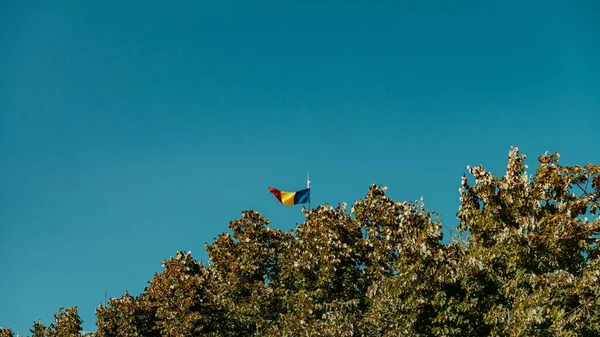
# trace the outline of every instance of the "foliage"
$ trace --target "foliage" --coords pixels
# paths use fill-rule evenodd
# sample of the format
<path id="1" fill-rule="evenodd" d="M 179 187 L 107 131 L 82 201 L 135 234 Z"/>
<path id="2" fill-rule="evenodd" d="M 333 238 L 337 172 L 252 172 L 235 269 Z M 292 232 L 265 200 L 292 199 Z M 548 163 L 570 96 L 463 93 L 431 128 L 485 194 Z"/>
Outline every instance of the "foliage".
<path id="1" fill-rule="evenodd" d="M 13 337 L 14 335 L 13 331 L 10 328 L 0 327 L 0 337 Z"/>
<path id="2" fill-rule="evenodd" d="M 97 337 L 126 336 L 391 336 L 600 336 L 600 218 L 600 165 L 562 166 L 557 153 L 538 157 L 539 166 L 533 176 L 527 173 L 526 157 L 515 148 L 510 150 L 505 174 L 498 178 L 481 166 L 467 168 L 470 176 L 462 175 L 457 230 L 448 243 L 442 243 L 442 221 L 439 215 L 425 208 L 424 201 L 396 202 L 386 195 L 386 187 L 371 186 L 365 198 L 356 201 L 348 211 L 345 204 L 334 207 L 326 205 L 305 211 L 305 221 L 288 233 L 270 227 L 267 219 L 253 211 L 244 211 L 241 218 L 228 224 L 231 232 L 220 235 L 207 247 L 210 263 L 205 265 L 193 259 L 190 253 L 180 252 L 163 263 L 164 271 L 156 274 L 137 298 L 127 293 L 97 309 Z M 80 336 L 81 325 L 76 308 L 60 311 L 47 329 L 41 322 L 34 323 L 33 336 Z M 2 329 L 2 336 L 10 336 L 10 330 Z"/>
<path id="3" fill-rule="evenodd" d="M 34 322 L 32 327 L 30 330 L 31 334 L 32 332 L 32 337 L 47 337 L 49 334 L 48 328 L 45 326 L 41 320 L 39 320 Z"/>
<path id="4" fill-rule="evenodd" d="M 69 308 L 60 308 L 58 312 L 54 314 L 54 321 L 49 326 L 45 326 L 41 320 L 35 321 L 30 331 L 32 333 L 32 337 L 78 337 L 82 336 L 82 321 L 79 316 L 77 306 Z"/>

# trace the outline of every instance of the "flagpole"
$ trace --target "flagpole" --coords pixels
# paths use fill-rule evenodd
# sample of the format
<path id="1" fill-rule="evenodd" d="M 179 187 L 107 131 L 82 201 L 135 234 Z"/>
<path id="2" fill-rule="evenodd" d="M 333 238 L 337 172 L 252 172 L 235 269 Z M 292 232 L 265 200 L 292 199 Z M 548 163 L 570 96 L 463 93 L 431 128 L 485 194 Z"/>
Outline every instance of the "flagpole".
<path id="1" fill-rule="evenodd" d="M 310 184 L 311 182 L 309 176 L 309 172 L 307 172 L 307 189 L 310 189 Z M 309 196 L 308 208 L 310 211 L 310 198 Z"/>

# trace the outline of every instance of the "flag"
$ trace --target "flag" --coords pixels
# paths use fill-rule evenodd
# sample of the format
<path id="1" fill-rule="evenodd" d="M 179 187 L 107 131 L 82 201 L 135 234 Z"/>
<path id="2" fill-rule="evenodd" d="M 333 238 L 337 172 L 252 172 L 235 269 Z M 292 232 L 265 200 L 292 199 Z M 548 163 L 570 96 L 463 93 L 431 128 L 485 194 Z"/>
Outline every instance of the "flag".
<path id="1" fill-rule="evenodd" d="M 269 190 L 282 204 L 290 206 L 301 204 L 310 203 L 310 187 L 299 191 L 293 192 L 280 191 L 280 190 L 270 187 L 269 186 Z"/>

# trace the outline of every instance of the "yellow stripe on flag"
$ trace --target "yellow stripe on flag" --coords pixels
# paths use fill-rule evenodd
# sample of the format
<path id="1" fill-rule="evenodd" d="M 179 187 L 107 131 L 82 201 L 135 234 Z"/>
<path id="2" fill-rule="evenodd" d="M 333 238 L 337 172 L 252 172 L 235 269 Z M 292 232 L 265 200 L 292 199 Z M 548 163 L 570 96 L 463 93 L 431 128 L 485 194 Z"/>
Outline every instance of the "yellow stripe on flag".
<path id="1" fill-rule="evenodd" d="M 282 191 L 281 194 L 281 201 L 284 205 L 293 206 L 294 204 L 294 197 L 296 193 L 297 192 L 286 192 Z"/>

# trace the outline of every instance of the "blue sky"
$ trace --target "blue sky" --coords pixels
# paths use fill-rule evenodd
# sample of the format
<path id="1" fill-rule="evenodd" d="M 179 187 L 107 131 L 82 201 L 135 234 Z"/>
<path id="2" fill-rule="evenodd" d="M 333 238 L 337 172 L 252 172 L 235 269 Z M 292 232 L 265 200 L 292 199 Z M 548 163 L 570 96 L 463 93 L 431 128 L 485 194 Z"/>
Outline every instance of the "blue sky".
<path id="1" fill-rule="evenodd" d="M 424 197 L 427 206 L 445 215 L 447 225 L 454 226 L 461 176 L 466 166 L 482 164 L 501 175 L 511 145 L 519 146 L 529 157 L 530 167 L 544 151 L 560 151 L 566 164 L 600 163 L 600 144 L 597 132 L 600 120 L 600 4 L 595 1 L 430 1 L 426 4 L 416 1 L 179 1 L 5 1 L 0 2 L 0 293 L 0 324 L 27 333 L 34 319 L 49 323 L 59 307 L 78 306 L 86 330 L 95 330 L 94 308 L 107 296 L 120 297 L 126 290 L 137 295 L 160 268 L 160 263 L 178 250 L 191 250 L 194 257 L 206 261 L 205 246 L 245 209 L 255 209 L 272 220 L 273 227 L 288 230 L 303 219 L 299 207 L 280 206 L 266 187 L 294 190 L 304 188 L 306 171 L 311 172 L 313 204 L 349 202 L 364 196 L 372 182 L 388 186 L 390 196 L 400 201 Z"/>

